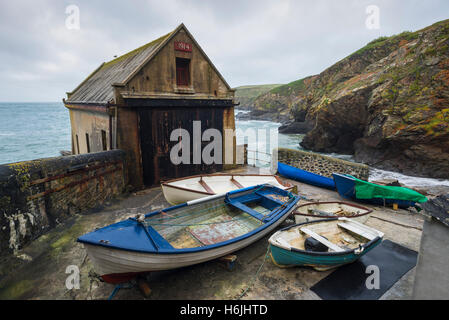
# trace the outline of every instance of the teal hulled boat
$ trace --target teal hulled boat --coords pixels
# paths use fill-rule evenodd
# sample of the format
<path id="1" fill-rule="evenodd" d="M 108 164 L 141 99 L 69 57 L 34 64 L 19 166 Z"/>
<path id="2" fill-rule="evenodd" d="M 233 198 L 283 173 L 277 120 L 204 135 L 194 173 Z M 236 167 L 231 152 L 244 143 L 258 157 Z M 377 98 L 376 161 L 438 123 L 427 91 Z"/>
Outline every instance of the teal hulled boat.
<path id="1" fill-rule="evenodd" d="M 290 226 L 279 231 L 272 235 L 269 240 L 272 260 L 276 265 L 281 267 L 302 266 L 309 266 L 321 271 L 337 267 L 345 264 L 352 263 L 381 243 L 383 237 L 383 233 L 353 220 L 353 219 L 344 218 L 338 218 L 326 219 Z"/>

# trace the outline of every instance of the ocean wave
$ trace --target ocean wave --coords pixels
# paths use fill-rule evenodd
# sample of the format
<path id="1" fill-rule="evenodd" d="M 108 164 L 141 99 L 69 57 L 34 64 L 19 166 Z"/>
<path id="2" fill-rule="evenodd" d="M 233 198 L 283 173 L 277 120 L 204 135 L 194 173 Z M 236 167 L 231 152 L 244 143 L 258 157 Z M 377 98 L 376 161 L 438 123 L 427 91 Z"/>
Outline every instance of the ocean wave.
<path id="1" fill-rule="evenodd" d="M 369 180 L 373 181 L 385 179 L 396 179 L 401 183 L 407 186 L 416 187 L 424 187 L 449 186 L 449 180 L 429 178 L 410 176 L 395 172 L 378 169 L 374 168 L 370 168 L 370 175 Z"/>

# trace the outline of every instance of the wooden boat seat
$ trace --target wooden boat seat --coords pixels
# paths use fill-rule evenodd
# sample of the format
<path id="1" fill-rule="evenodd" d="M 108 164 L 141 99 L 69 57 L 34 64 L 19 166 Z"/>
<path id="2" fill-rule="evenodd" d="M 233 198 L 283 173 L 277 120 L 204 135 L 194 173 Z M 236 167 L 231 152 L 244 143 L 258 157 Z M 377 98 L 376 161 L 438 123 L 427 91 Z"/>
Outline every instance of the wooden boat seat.
<path id="1" fill-rule="evenodd" d="M 303 227 L 299 229 L 301 232 L 306 234 L 311 237 L 320 242 L 326 246 L 330 249 L 336 252 L 340 252 L 345 251 L 344 249 L 340 247 L 329 241 L 323 237 L 319 235 L 311 230 Z"/>
<path id="2" fill-rule="evenodd" d="M 280 200 L 276 199 L 272 197 L 270 197 L 265 194 L 260 192 L 256 192 L 255 194 L 261 197 L 269 200 L 281 205 L 285 203 L 284 202 Z"/>
<path id="3" fill-rule="evenodd" d="M 361 236 L 366 239 L 370 240 L 370 241 L 376 238 L 376 236 L 372 233 L 365 230 L 363 228 L 356 225 L 350 224 L 343 222 L 341 222 L 337 224 L 337 225 L 342 228 L 349 231 Z"/>
<path id="4" fill-rule="evenodd" d="M 259 220 L 260 220 L 264 219 L 264 215 L 252 209 L 240 202 L 236 201 L 231 201 L 228 203 L 236 208 L 241 210 L 249 214 Z"/>

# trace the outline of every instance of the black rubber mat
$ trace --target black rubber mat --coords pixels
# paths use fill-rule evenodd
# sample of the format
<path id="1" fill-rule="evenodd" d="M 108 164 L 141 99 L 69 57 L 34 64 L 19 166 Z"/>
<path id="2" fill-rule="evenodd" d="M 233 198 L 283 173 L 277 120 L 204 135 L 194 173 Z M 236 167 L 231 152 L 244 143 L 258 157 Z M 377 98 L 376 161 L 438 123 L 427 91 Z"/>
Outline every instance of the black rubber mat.
<path id="1" fill-rule="evenodd" d="M 405 274 L 417 264 L 417 252 L 385 239 L 382 243 L 355 262 L 351 264 L 343 266 L 337 269 L 325 278 L 320 281 L 311 288 L 318 296 L 325 300 L 377 300 L 401 278 Z M 373 271 L 367 272 L 367 267 L 373 265 L 379 267 L 379 288 L 368 289 L 366 284 L 368 277 L 373 275 Z M 372 284 L 372 276 L 368 282 Z"/>

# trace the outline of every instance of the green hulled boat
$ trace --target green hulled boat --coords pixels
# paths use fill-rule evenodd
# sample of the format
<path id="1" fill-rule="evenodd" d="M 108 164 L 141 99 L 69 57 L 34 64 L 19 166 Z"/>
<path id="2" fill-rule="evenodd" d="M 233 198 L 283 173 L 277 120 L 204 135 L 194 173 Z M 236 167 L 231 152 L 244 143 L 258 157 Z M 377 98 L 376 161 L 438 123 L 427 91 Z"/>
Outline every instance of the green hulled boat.
<path id="1" fill-rule="evenodd" d="M 278 267 L 309 266 L 321 271 L 337 267 L 345 264 L 352 263 L 381 243 L 383 237 L 383 233 L 353 220 L 342 217 L 315 221 L 292 226 L 282 229 L 271 236 L 269 240 L 272 260 Z"/>

